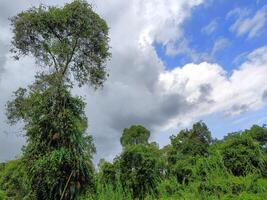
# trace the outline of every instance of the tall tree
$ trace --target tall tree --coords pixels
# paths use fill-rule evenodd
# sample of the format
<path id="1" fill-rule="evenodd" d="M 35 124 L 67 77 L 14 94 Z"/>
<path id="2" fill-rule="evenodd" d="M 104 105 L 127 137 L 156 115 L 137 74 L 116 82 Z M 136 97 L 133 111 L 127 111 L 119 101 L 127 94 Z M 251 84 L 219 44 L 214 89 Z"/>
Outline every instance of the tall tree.
<path id="1" fill-rule="evenodd" d="M 267 151 L 267 127 L 265 125 L 261 127 L 262 126 L 254 125 L 249 130 L 245 130 L 245 133 L 249 134 L 252 138 L 259 142 L 262 147 L 264 147 Z"/>
<path id="2" fill-rule="evenodd" d="M 156 186 L 160 179 L 159 154 L 155 146 L 145 146 L 141 144 L 136 144 L 138 145 L 127 146 L 124 150 L 120 157 L 119 163 L 120 173 L 120 179 L 123 186 L 125 188 L 132 192 L 133 199 L 137 198 L 144 199 L 147 194 L 152 193 L 156 194 Z"/>
<path id="3" fill-rule="evenodd" d="M 174 136 L 171 136 L 171 144 L 173 148 L 176 152 L 179 152 L 186 155 L 194 155 L 192 156 L 199 155 L 207 155 L 208 151 L 208 148 L 212 141 L 211 134 L 208 128 L 205 123 L 201 122 L 194 123 L 192 129 L 187 129 L 180 131 L 178 135 Z"/>
<path id="4" fill-rule="evenodd" d="M 73 75 L 76 80 L 81 85 L 88 83 L 95 87 L 101 86 L 106 78 L 107 74 L 105 68 L 105 62 L 109 56 L 108 35 L 108 28 L 106 22 L 93 12 L 90 5 L 85 0 L 76 0 L 61 8 L 50 6 L 49 7 L 41 6 L 37 8 L 33 7 L 26 11 L 20 13 L 11 19 L 14 36 L 12 42 L 12 47 L 11 51 L 15 54 L 15 58 L 18 59 L 22 56 L 31 55 L 35 58 L 37 63 L 46 67 L 50 67 L 51 71 L 57 73 L 64 81 L 69 81 L 70 75 Z"/>
<path id="5" fill-rule="evenodd" d="M 129 145 L 133 145 L 140 144 L 146 145 L 148 144 L 148 140 L 150 136 L 150 131 L 148 130 L 144 127 L 140 125 L 132 125 L 132 126 L 123 130 L 123 133 L 120 140 L 123 147 L 125 147 Z"/>
<path id="6" fill-rule="evenodd" d="M 123 187 L 131 191 L 133 199 L 134 198 L 144 199 L 148 193 L 157 193 L 156 185 L 160 178 L 161 166 L 161 153 L 156 143 L 149 143 L 150 131 L 144 127 L 140 125 L 134 125 L 129 128 L 124 130 L 120 140 L 123 147 L 123 151 L 121 155 L 117 158 L 117 165 L 119 169 L 119 176 Z"/>
<path id="7" fill-rule="evenodd" d="M 27 138 L 27 145 L 24 147 L 22 161 L 26 168 L 28 176 L 30 180 L 32 189 L 36 196 L 36 199 L 60 199 L 62 196 L 65 199 L 72 199 L 76 198 L 78 194 L 87 188 L 94 190 L 94 171 L 92 161 L 91 163 L 92 156 L 95 151 L 91 136 L 86 135 L 87 121 L 84 111 L 85 104 L 80 97 L 72 97 L 67 85 L 56 84 L 58 80 L 51 76 L 39 76 L 36 82 L 27 89 L 20 88 L 15 94 L 15 99 L 8 103 L 8 119 L 13 123 L 19 120 L 23 120 L 25 124 L 25 130 Z"/>
<path id="8" fill-rule="evenodd" d="M 25 146 L 22 160 L 26 167 L 32 188 L 37 199 L 74 199 L 87 187 L 94 189 L 92 155 L 95 151 L 92 141 L 92 137 L 85 135 L 87 120 L 84 111 L 85 104 L 81 98 L 72 96 L 70 91 L 73 85 L 73 80 L 81 86 L 87 83 L 95 88 L 102 86 L 107 76 L 105 63 L 109 56 L 108 35 L 108 28 L 104 20 L 91 10 L 91 6 L 83 0 L 76 0 L 62 7 L 41 6 L 37 8 L 32 8 L 19 14 L 11 19 L 14 36 L 12 42 L 12 51 L 18 60 L 21 56 L 31 55 L 35 58 L 38 65 L 49 68 L 36 76 L 36 82 L 27 89 L 22 88 L 15 92 L 15 99 L 7 104 L 7 115 L 11 123 L 22 119 L 25 124 L 25 130 L 27 138 L 27 145 Z"/>
<path id="9" fill-rule="evenodd" d="M 193 125 L 192 129 L 188 129 L 182 130 L 175 136 L 170 137 L 171 141 L 171 145 L 167 146 L 166 149 L 167 170 L 168 174 L 172 176 L 172 175 L 176 176 L 177 181 L 181 183 L 188 183 L 188 181 L 193 172 L 193 167 L 195 164 L 197 156 L 208 156 L 208 148 L 212 141 L 211 134 L 206 124 L 200 121 L 194 124 Z"/>

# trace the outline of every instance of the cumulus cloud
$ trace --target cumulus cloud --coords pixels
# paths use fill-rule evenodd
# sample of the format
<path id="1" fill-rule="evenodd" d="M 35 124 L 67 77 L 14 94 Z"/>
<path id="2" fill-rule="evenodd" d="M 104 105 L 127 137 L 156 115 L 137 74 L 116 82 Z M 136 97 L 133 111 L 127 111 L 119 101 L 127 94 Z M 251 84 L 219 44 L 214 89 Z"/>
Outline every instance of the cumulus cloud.
<path id="1" fill-rule="evenodd" d="M 237 18 L 237 19 L 234 24 L 230 27 L 230 31 L 231 31 L 237 34 L 237 36 L 247 35 L 249 37 L 247 38 L 252 38 L 261 34 L 265 25 L 267 16 L 267 6 L 264 6 L 264 7 L 260 9 L 252 16 L 251 17 L 249 13 L 250 13 L 248 9 L 242 9 L 238 8 L 231 11 L 227 14 L 227 18 L 231 17 L 233 16 Z"/>
<path id="2" fill-rule="evenodd" d="M 187 112 L 190 117 L 192 118 L 218 112 L 223 112 L 227 115 L 235 115 L 240 114 L 248 110 L 254 110 L 263 106 L 264 104 L 263 98 L 266 88 L 267 81 L 265 77 L 267 70 L 267 45 L 251 52 L 244 63 L 230 75 L 220 66 L 216 64 L 212 64 L 204 62 L 200 64 L 188 64 L 182 67 L 178 67 L 173 70 L 162 73 L 160 77 L 160 81 L 163 86 L 166 93 L 179 94 L 181 91 L 187 97 L 187 101 L 193 103 L 195 106 L 192 111 Z M 209 98 L 212 102 L 205 101 L 204 104 L 198 101 L 201 94 L 199 90 L 195 89 L 202 86 L 202 85 L 207 83 L 212 90 L 209 90 Z"/>
<path id="3" fill-rule="evenodd" d="M 184 66 L 178 66 L 172 70 L 167 70 L 157 55 L 153 43 L 159 43 L 171 48 L 179 39 L 183 38 L 181 26 L 185 19 L 189 17 L 191 9 L 201 4 L 202 0 L 145 0 L 115 0 L 111 1 L 100 0 L 96 1 L 90 1 L 97 12 L 106 19 L 110 29 L 110 44 L 112 48 L 112 58 L 108 64 L 110 76 L 102 90 L 95 91 L 87 87 L 74 89 L 73 93 L 84 97 L 87 103 L 86 112 L 89 119 L 89 127 L 88 132 L 94 136 L 98 153 L 97 158 L 103 157 L 111 160 L 120 150 L 119 138 L 123 129 L 135 123 L 142 124 L 151 130 L 153 135 L 165 132 L 191 122 L 198 117 L 217 112 L 223 112 L 227 115 L 237 114 L 236 110 L 242 110 L 242 105 L 247 105 L 246 110 L 251 110 L 259 108 L 263 105 L 263 95 L 266 83 L 267 47 L 262 47 L 249 54 L 246 61 L 230 75 L 226 73 L 222 67 L 215 63 L 203 62 L 199 64 L 190 63 Z M 31 82 L 36 69 L 33 59 L 26 58 L 19 62 L 12 61 L 7 54 L 0 84 L 1 95 L 0 100 L 0 127 L 11 135 L 18 131 L 19 127 L 11 128 L 5 124 L 4 109 L 4 104 L 10 97 L 12 92 L 20 86 L 25 86 Z M 19 152 L 19 147 L 26 141 L 20 137 L 11 136 L 7 137 L 5 133 L 0 132 L 0 160 L 11 158 Z M 37 1 L 48 4 L 62 4 L 64 1 L 49 0 L 51 1 Z M 15 11 L 23 9 L 25 5 L 18 5 L 17 10 L 8 12 L 5 16 L 13 15 Z M 16 5 L 14 0 L 4 1 L 8 8 Z M 1 26 L 0 31 L 9 29 L 7 22 L 5 26 Z M 35 0 L 27 4 L 37 5 Z"/>
<path id="4" fill-rule="evenodd" d="M 77 89 L 73 93 L 83 95 L 87 102 L 87 114 L 89 118 L 89 132 L 94 136 L 99 154 L 99 156 L 109 158 L 113 156 L 120 148 L 119 139 L 122 129 L 133 123 L 142 123 L 152 129 L 157 126 L 163 126 L 170 116 L 175 116 L 183 110 L 187 106 L 184 98 L 177 94 L 163 95 L 159 90 L 158 79 L 159 75 L 164 69 L 164 65 L 159 59 L 153 47 L 154 42 L 162 43 L 167 46 L 178 38 L 181 34 L 180 26 L 185 19 L 190 16 L 190 10 L 195 6 L 200 4 L 203 0 L 183 0 L 178 2 L 174 0 L 161 1 L 153 0 L 144 1 L 138 0 L 125 1 L 121 0 L 107 1 L 102 0 L 100 1 L 90 1 L 97 12 L 106 19 L 110 28 L 110 34 L 113 57 L 108 65 L 110 70 L 110 77 L 103 90 L 94 91 L 89 88 Z M 8 60 L 4 66 L 5 70 L 1 84 L 1 91 L 3 95 L 1 98 L 1 110 L 3 110 L 6 100 L 10 98 L 11 92 L 20 86 L 24 86 L 32 82 L 35 66 L 30 58 L 26 63 L 20 62 L 14 65 L 14 61 Z M 29 1 L 25 5 L 15 3 L 12 1 L 1 1 L 1 8 L 7 8 L 1 17 L 4 25 L 1 29 L 9 30 L 6 18 L 13 15 L 17 12 L 25 9 L 31 5 L 38 5 L 38 3 L 51 4 L 62 4 L 67 1 Z M 2 148 L 7 148 L 1 143 L 6 143 L 11 142 L 6 138 L 0 142 L 1 152 L 7 152 Z M 4 110 L 1 119 L 1 127 L 8 127 L 4 121 Z M 23 140 L 20 136 L 16 141 L 18 145 L 12 145 L 12 147 L 20 145 Z M 4 158 L 9 157 L 5 154 Z"/>

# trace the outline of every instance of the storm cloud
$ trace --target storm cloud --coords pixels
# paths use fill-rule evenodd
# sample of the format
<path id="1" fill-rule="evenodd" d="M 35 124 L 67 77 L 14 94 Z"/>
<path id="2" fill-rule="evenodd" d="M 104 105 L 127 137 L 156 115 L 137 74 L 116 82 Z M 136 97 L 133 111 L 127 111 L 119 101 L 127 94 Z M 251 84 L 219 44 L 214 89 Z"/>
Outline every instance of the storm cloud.
<path id="1" fill-rule="evenodd" d="M 152 131 L 152 136 L 173 129 L 178 129 L 188 125 L 200 117 L 218 112 L 233 112 L 238 108 L 242 109 L 246 104 L 245 110 L 252 110 L 262 107 L 266 102 L 263 96 L 266 84 L 267 64 L 267 46 L 257 49 L 249 54 L 245 62 L 230 75 L 219 64 L 204 62 L 198 64 L 192 63 L 182 66 L 178 66 L 173 69 L 167 69 L 163 62 L 158 56 L 154 47 L 154 43 L 160 43 L 170 48 L 183 37 L 182 25 L 184 21 L 190 17 L 191 10 L 195 7 L 200 5 L 205 1 L 199 0 L 168 0 L 164 1 L 146 0 L 115 0 L 111 1 L 100 0 L 91 2 L 93 7 L 107 22 L 110 28 L 110 42 L 112 57 L 107 66 L 110 76 L 105 83 L 104 88 L 96 91 L 89 87 L 75 88 L 73 93 L 83 97 L 87 103 L 86 111 L 89 121 L 88 133 L 93 135 L 98 153 L 94 160 L 101 158 L 112 159 L 121 149 L 119 138 L 123 129 L 133 124 L 142 124 Z M 12 36 L 7 18 L 14 15 L 18 12 L 40 3 L 56 5 L 63 5 L 66 1 L 49 0 L 43 1 L 29 1 L 25 2 L 12 0 L 1 0 L 0 7 L 5 12 L 0 12 L 0 32 L 5 34 L 0 34 L 0 85 L 0 161 L 10 159 L 19 154 L 21 146 L 25 143 L 21 126 L 10 127 L 6 122 L 4 105 L 11 97 L 13 92 L 19 87 L 25 87 L 33 81 L 34 75 L 38 69 L 32 58 L 28 57 L 17 62 L 12 59 L 7 47 Z"/>

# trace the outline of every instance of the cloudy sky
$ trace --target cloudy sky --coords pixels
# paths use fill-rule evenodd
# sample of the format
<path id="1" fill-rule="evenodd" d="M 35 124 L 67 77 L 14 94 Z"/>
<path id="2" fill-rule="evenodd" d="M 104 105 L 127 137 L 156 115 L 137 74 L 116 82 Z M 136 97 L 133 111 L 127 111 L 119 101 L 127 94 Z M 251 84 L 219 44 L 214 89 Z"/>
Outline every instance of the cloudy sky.
<path id="1" fill-rule="evenodd" d="M 119 138 L 123 129 L 133 124 L 141 124 L 151 130 L 153 140 L 164 146 L 169 142 L 169 136 L 177 133 L 180 129 L 188 127 L 195 121 L 202 120 L 208 125 L 214 137 L 221 138 L 227 133 L 247 128 L 254 124 L 262 125 L 267 122 L 267 0 L 239 0 L 233 1 L 219 0 L 110 0 L 91 0 L 92 7 L 107 21 L 110 28 L 110 42 L 112 57 L 107 65 L 109 70 L 110 76 L 102 90 L 94 91 L 89 87 L 77 88 L 73 92 L 86 98 L 87 105 L 86 112 L 89 119 L 89 127 L 88 132 L 94 136 L 98 153 L 94 159 L 105 158 L 111 160 L 120 150 Z M 5 104 L 11 97 L 13 91 L 31 83 L 38 68 L 31 57 L 26 57 L 18 62 L 13 60 L 9 52 L 10 41 L 12 36 L 10 29 L 8 18 L 23 10 L 41 4 L 62 6 L 68 0 L 0 0 L 0 151 L 0 161 L 12 159 L 20 154 L 20 149 L 25 142 L 23 135 L 22 124 L 12 127 L 6 123 L 5 112 Z"/>

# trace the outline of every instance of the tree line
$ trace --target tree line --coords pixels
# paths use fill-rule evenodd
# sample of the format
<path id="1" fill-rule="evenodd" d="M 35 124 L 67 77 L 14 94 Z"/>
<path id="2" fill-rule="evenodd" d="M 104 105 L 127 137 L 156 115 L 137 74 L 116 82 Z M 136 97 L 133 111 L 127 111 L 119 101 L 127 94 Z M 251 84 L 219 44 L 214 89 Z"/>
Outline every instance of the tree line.
<path id="1" fill-rule="evenodd" d="M 74 85 L 82 86 L 88 85 L 96 89 L 103 87 L 104 82 L 108 76 L 106 64 L 111 55 L 109 46 L 108 27 L 105 21 L 91 9 L 90 4 L 83 0 L 75 0 L 61 7 L 45 6 L 33 7 L 11 18 L 11 24 L 13 32 L 12 46 L 11 51 L 16 59 L 26 56 L 34 57 L 39 71 L 36 75 L 34 83 L 25 88 L 20 88 L 14 92 L 13 99 L 7 103 L 6 110 L 8 121 L 12 124 L 22 121 L 27 142 L 23 148 L 21 158 L 0 164 L 0 199 L 28 200 L 68 200 L 81 199 L 85 200 L 100 199 L 250 199 L 264 199 L 267 193 L 267 167 L 266 163 L 267 153 L 267 130 L 265 126 L 254 126 L 247 130 L 229 134 L 221 140 L 213 139 L 209 130 L 205 123 L 201 121 L 194 124 L 191 129 L 186 129 L 170 137 L 170 144 L 161 149 L 156 142 L 149 142 L 150 131 L 141 125 L 134 125 L 123 130 L 120 141 L 123 148 L 121 154 L 116 156 L 112 162 L 100 160 L 97 172 L 91 159 L 96 151 L 92 136 L 86 133 L 87 127 L 87 118 L 84 111 L 86 105 L 82 97 L 74 96 L 71 92 Z"/>
<path id="2" fill-rule="evenodd" d="M 120 141 L 123 148 L 121 153 L 114 158 L 113 163 L 101 159 L 98 165 L 98 171 L 93 166 L 90 157 L 85 157 L 81 154 L 79 159 L 87 161 L 88 165 L 81 169 L 75 164 L 77 158 L 69 156 L 72 161 L 66 160 L 60 154 L 46 160 L 46 156 L 42 156 L 39 160 L 29 163 L 25 161 L 26 152 L 21 158 L 0 165 L 0 188 L 4 191 L 3 195 L 8 199 L 80 199 L 84 200 L 103 199 L 225 199 L 265 199 L 267 192 L 267 127 L 254 125 L 249 129 L 229 134 L 220 140 L 212 139 L 211 134 L 205 123 L 201 122 L 194 123 L 191 129 L 185 129 L 170 137 L 170 144 L 160 149 L 156 142 L 149 142 L 150 131 L 140 125 L 134 125 L 123 130 Z M 82 181 L 75 179 L 80 177 L 70 177 L 65 168 L 59 168 L 58 165 L 69 166 L 74 170 L 83 170 L 87 173 L 80 175 L 87 178 Z M 30 165 L 39 165 L 35 173 L 30 175 L 26 168 Z M 91 157 L 94 151 L 92 150 L 93 144 L 91 139 L 88 145 Z M 64 198 L 59 197 L 63 191 L 61 181 L 66 189 Z M 67 182 L 70 186 L 66 186 L 66 178 L 70 178 Z"/>

